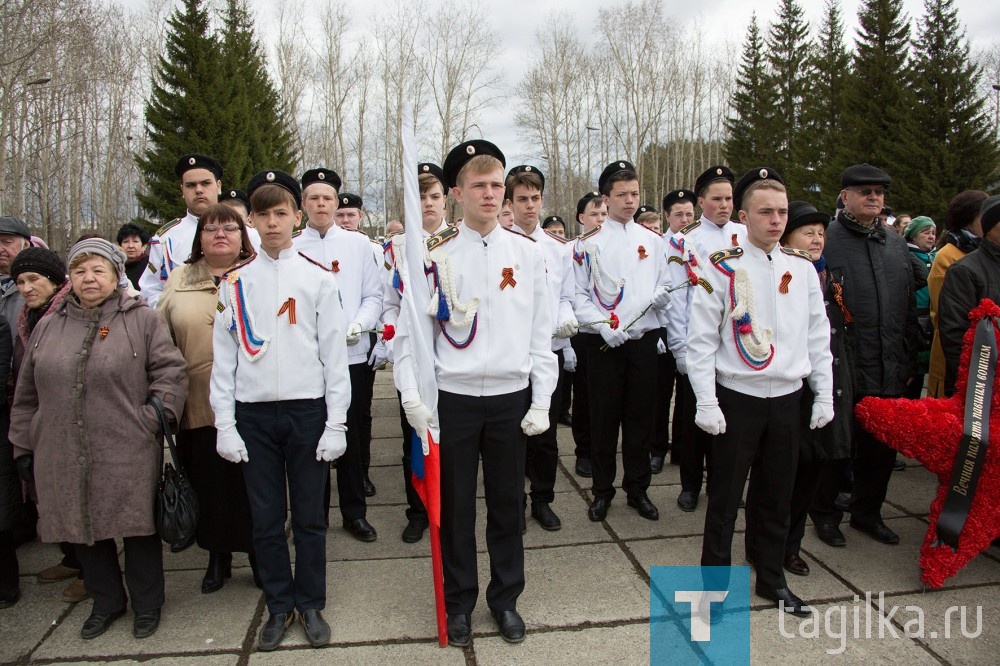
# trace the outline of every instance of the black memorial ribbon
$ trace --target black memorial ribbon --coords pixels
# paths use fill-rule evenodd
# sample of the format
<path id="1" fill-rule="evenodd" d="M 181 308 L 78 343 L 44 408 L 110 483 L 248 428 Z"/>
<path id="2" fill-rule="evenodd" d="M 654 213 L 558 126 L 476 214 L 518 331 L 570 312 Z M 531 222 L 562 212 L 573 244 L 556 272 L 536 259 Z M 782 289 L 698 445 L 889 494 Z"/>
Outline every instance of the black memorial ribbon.
<path id="1" fill-rule="evenodd" d="M 993 318 L 988 317 L 981 320 L 976 328 L 970 361 L 965 405 L 964 432 L 955 458 L 950 486 L 937 526 L 937 540 L 957 550 L 959 538 L 967 518 L 986 457 L 989 440 L 989 426 L 993 385 L 998 353 Z"/>

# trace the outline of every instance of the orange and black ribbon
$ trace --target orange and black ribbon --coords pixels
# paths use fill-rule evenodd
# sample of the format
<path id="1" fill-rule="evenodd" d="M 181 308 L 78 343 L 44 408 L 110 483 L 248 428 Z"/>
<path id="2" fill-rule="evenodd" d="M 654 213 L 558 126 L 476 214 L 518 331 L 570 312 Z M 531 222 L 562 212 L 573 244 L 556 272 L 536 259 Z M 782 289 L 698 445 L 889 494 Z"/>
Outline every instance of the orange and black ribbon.
<path id="1" fill-rule="evenodd" d="M 640 245 L 639 247 L 638 245 L 638 255 L 640 259 L 640 260 L 645 259 L 648 257 L 646 250 L 644 246 Z"/>
<path id="2" fill-rule="evenodd" d="M 99 334 L 102 340 L 107 338 L 109 334 L 109 327 L 105 326 L 101 326 L 99 330 Z"/>
<path id="3" fill-rule="evenodd" d="M 516 282 L 513 276 L 513 269 L 509 267 L 502 268 L 502 279 L 500 283 L 500 289 L 503 290 L 506 286 L 511 286 L 512 288 L 516 286 Z"/>
<path id="4" fill-rule="evenodd" d="M 277 314 L 279 317 L 287 312 L 289 324 L 293 325 L 296 324 L 295 299 L 290 296 L 282 305 Z"/>
<path id="5" fill-rule="evenodd" d="M 786 273 L 782 276 L 781 281 L 779 287 L 779 292 L 782 294 L 787 294 L 789 291 L 789 285 L 792 279 L 792 274 L 786 271 Z"/>
<path id="6" fill-rule="evenodd" d="M 843 289 L 842 285 L 836 282 L 832 283 L 834 294 L 834 299 L 840 308 L 844 319 L 844 323 L 852 323 L 853 319 L 843 302 Z"/>
<path id="7" fill-rule="evenodd" d="M 339 260 L 334 260 L 331 265 L 331 269 L 333 273 L 339 273 L 340 269 Z"/>

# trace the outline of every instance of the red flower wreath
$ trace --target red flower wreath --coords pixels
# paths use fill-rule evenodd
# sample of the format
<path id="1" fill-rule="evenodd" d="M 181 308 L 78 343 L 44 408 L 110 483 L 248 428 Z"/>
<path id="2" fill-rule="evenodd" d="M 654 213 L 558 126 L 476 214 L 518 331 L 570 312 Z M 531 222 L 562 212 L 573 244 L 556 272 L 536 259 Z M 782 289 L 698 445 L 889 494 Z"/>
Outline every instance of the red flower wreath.
<path id="1" fill-rule="evenodd" d="M 987 298 L 968 314 L 972 324 L 964 336 L 955 394 L 951 398 L 891 399 L 869 397 L 860 401 L 855 410 L 859 423 L 881 441 L 907 456 L 916 459 L 938 476 L 940 484 L 930 507 L 929 525 L 921 550 L 921 580 L 932 588 L 939 588 L 977 555 L 990 546 L 992 540 L 1000 536 L 1000 371 L 995 377 L 991 399 L 990 430 L 984 464 L 966 521 L 959 537 L 957 550 L 937 541 L 937 526 L 950 484 L 957 451 L 963 435 L 966 393 L 972 348 L 976 325 L 986 317 L 1000 317 L 1000 308 Z M 1000 342 L 1000 333 L 994 320 L 994 333 Z"/>

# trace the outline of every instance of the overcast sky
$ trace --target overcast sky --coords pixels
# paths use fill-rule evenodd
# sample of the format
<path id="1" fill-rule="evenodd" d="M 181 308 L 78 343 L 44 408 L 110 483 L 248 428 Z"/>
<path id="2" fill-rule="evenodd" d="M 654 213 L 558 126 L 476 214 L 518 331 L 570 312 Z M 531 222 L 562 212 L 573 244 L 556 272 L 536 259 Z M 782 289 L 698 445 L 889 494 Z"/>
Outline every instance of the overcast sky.
<path id="1" fill-rule="evenodd" d="M 536 26 L 550 13 L 570 10 L 583 30 L 590 30 L 600 8 L 626 4 L 612 0 L 501 0 L 485 3 L 483 20 L 493 25 L 501 41 L 502 55 L 499 64 L 508 85 L 513 87 L 525 72 L 535 41 Z M 666 15 L 682 25 L 697 20 L 704 31 L 703 40 L 742 44 L 750 15 L 756 12 L 763 32 L 776 15 L 779 0 L 702 0 L 696 3 L 689 0 L 662 0 Z M 1000 42 L 1000 11 L 996 0 L 956 0 L 959 14 L 974 49 L 985 48 Z M 492 140 L 504 150 L 511 164 L 528 160 L 537 150 L 522 146 L 512 120 L 513 110 L 498 108 L 487 113 L 479 123 L 485 138 Z M 348 40 L 354 42 L 371 25 L 373 17 L 393 4 L 379 0 L 299 0 L 306 9 L 305 15 L 310 16 L 309 8 L 323 7 L 326 2 L 338 1 L 355 13 L 354 33 Z M 273 0 L 251 0 L 262 37 L 266 41 L 272 37 L 268 25 L 273 23 Z M 847 28 L 848 39 L 853 39 L 859 0 L 839 0 Z M 815 31 L 821 19 L 825 2 L 821 0 L 799 0 L 806 11 L 806 17 Z M 924 0 L 903 0 L 905 10 L 914 24 L 923 13 Z M 146 0 L 124 0 L 128 6 L 142 7 Z M 442 5 L 441 0 L 424 0 L 431 5 Z"/>

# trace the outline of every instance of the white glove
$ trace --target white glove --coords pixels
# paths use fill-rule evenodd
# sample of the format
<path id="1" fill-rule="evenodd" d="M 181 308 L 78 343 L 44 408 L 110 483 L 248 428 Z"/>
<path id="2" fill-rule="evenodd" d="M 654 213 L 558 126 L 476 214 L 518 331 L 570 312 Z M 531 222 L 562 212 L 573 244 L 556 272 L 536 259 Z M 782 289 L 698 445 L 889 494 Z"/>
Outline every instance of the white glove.
<path id="1" fill-rule="evenodd" d="M 248 462 L 248 452 L 245 444 L 234 425 L 217 431 L 217 451 L 220 456 L 227 461 L 235 463 Z"/>
<path id="2" fill-rule="evenodd" d="M 556 332 L 556 337 L 561 338 L 570 338 L 577 334 L 579 327 L 579 322 L 575 319 L 571 319 L 562 323 L 558 328 Z"/>
<path id="3" fill-rule="evenodd" d="M 710 403 L 698 403 L 696 411 L 695 420 L 696 425 L 706 432 L 712 435 L 718 435 L 726 432 L 726 421 L 723 413 L 719 407 L 717 401 Z"/>
<path id="4" fill-rule="evenodd" d="M 388 351 L 386 343 L 380 339 L 376 344 L 371 352 L 369 364 L 373 369 L 378 370 L 382 369 L 388 364 Z"/>
<path id="5" fill-rule="evenodd" d="M 346 441 L 346 425 L 342 424 L 326 425 L 324 431 L 318 443 L 316 454 L 317 461 L 331 462 L 345 453 L 347 444 Z"/>
<path id="6" fill-rule="evenodd" d="M 524 433 L 528 436 L 534 436 L 545 432 L 549 427 L 548 409 L 544 409 L 538 406 L 532 405 L 522 420 L 520 425 Z"/>
<path id="7" fill-rule="evenodd" d="M 657 353 L 661 355 L 667 353 L 667 348 L 661 337 L 657 342 L 656 349 L 657 347 Z"/>
<path id="8" fill-rule="evenodd" d="M 563 349 L 563 369 L 568 372 L 575 372 L 577 365 L 577 357 L 572 347 L 567 347 Z"/>
<path id="9" fill-rule="evenodd" d="M 427 440 L 427 433 L 431 419 L 433 415 L 423 402 L 418 399 L 403 402 L 402 405 L 407 421 L 414 430 L 421 441 L 424 455 L 429 455 L 429 444 Z"/>
<path id="10" fill-rule="evenodd" d="M 680 374 L 687 375 L 686 356 L 675 357 L 675 361 L 676 369 Z"/>
<path id="11" fill-rule="evenodd" d="M 809 427 L 812 429 L 822 428 L 831 422 L 834 416 L 834 408 L 831 400 L 816 399 L 813 403 Z"/>
<path id="12" fill-rule="evenodd" d="M 394 363 L 394 346 L 392 340 L 388 341 L 383 340 L 382 343 L 386 350 L 386 358 L 389 363 Z"/>
<path id="13" fill-rule="evenodd" d="M 620 346 L 630 339 L 629 338 L 628 334 L 620 329 L 612 329 L 609 324 L 604 324 L 599 329 L 600 334 L 609 347 L 615 348 Z"/>
<path id="14" fill-rule="evenodd" d="M 654 309 L 661 309 L 667 305 L 672 297 L 667 287 L 657 287 L 654 291 L 653 296 L 651 300 L 651 304 Z"/>
<path id="15" fill-rule="evenodd" d="M 354 346 L 360 341 L 362 333 L 362 326 L 357 322 L 351 322 L 347 329 L 346 341 L 348 346 Z"/>

